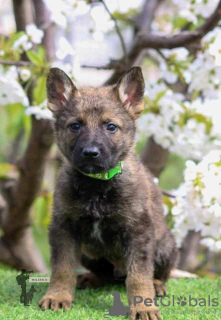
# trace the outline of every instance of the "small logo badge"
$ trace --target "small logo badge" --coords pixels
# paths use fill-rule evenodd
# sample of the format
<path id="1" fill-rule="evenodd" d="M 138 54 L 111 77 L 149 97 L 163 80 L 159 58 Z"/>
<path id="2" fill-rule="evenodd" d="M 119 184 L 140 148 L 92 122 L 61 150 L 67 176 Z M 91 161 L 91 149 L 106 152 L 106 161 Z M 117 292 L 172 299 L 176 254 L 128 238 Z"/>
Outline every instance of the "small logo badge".
<path id="1" fill-rule="evenodd" d="M 30 273 L 33 273 L 33 271 L 27 271 L 24 269 L 22 269 L 21 272 L 21 274 L 16 277 L 17 284 L 22 287 L 21 288 L 20 302 L 24 304 L 24 306 L 29 306 L 32 301 L 34 293 L 37 291 L 33 284 L 30 289 L 27 292 L 26 283 L 26 282 L 29 278 Z"/>

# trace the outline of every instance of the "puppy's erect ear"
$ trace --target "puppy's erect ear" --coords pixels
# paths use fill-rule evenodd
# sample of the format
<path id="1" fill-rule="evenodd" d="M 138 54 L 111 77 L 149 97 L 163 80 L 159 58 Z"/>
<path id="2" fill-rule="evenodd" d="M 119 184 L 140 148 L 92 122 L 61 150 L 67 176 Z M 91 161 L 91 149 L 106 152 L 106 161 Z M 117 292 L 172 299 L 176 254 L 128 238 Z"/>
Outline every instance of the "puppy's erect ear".
<path id="1" fill-rule="evenodd" d="M 67 76 L 65 72 L 58 68 L 52 68 L 48 76 L 47 81 L 47 87 L 48 103 L 48 107 L 52 112 L 56 112 L 57 111 L 66 105 L 70 98 L 77 94 L 77 89 L 74 85 L 71 79 Z"/>
<path id="2" fill-rule="evenodd" d="M 134 118 L 137 118 L 143 110 L 144 108 L 144 104 L 143 100 L 145 85 L 144 80 L 141 69 L 140 67 L 133 67 L 122 76 L 117 85 L 116 88 L 118 92 L 119 98 L 123 104 L 124 106 L 130 113 Z"/>

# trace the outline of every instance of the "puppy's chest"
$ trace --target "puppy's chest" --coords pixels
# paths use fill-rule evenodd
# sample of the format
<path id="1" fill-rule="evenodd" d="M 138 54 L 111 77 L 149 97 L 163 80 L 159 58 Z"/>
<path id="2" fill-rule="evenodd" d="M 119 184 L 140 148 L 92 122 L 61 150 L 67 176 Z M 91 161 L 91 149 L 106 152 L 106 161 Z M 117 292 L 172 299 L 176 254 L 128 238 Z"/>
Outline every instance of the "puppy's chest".
<path id="1" fill-rule="evenodd" d="M 75 207 L 77 208 L 79 216 L 90 216 L 98 218 L 110 216 L 121 212 L 123 207 L 124 207 L 123 202 L 124 202 L 122 198 L 119 194 L 119 193 L 114 190 L 111 191 L 106 193 L 98 192 L 96 191 L 98 190 L 90 190 L 90 192 L 80 193 L 76 194 L 74 199 Z M 98 225 L 96 224 L 94 229 L 98 228 Z"/>
<path id="2" fill-rule="evenodd" d="M 107 252 L 113 253 L 119 251 L 121 252 L 127 249 L 128 235 L 125 221 L 127 217 L 124 215 L 125 209 L 125 204 L 122 196 L 118 191 L 112 189 L 110 192 L 104 192 L 96 190 L 90 190 L 90 192 L 82 192 L 78 194 L 75 194 L 74 204 L 75 217 L 73 220 L 73 228 L 74 226 L 73 235 L 77 241 L 96 256 L 102 255 Z"/>
<path id="3" fill-rule="evenodd" d="M 94 221 L 92 225 L 91 232 L 90 231 L 90 236 L 91 238 L 104 244 L 104 239 L 105 233 L 104 235 L 105 230 L 106 229 L 102 228 L 102 225 L 100 221 Z"/>
<path id="4" fill-rule="evenodd" d="M 129 239 L 128 234 L 125 228 L 119 226 L 113 221 L 109 221 L 108 225 L 103 221 L 95 221 L 87 228 L 88 232 L 82 233 L 81 236 L 80 246 L 82 251 L 85 255 L 90 257 L 96 259 L 103 257 L 112 261 L 121 260 L 126 253 L 128 249 Z"/>
<path id="5" fill-rule="evenodd" d="M 102 219 L 89 216 L 81 216 L 78 220 L 74 222 L 76 240 L 81 243 L 86 244 L 95 244 L 95 246 L 105 247 L 109 246 L 113 246 L 114 243 L 121 242 L 125 242 L 127 232 L 125 226 L 119 224 L 115 219 L 109 218 L 102 218 Z"/>

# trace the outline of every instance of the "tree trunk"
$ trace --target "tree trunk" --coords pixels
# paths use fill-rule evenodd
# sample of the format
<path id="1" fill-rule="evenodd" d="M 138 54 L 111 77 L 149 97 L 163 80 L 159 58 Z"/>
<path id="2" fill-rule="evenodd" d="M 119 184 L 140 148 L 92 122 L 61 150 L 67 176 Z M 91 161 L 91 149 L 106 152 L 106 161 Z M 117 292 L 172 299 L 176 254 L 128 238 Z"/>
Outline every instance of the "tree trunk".
<path id="1" fill-rule="evenodd" d="M 24 31 L 27 24 L 30 24 L 34 22 L 32 6 L 32 1 L 30 0 L 13 0 L 14 14 L 16 25 L 17 32 L 18 31 Z"/>
<path id="2" fill-rule="evenodd" d="M 197 256 L 197 252 L 199 251 L 201 235 L 200 234 L 193 231 L 190 231 L 187 236 L 186 236 L 181 249 L 180 250 L 180 255 L 179 268 L 182 270 L 187 270 L 191 272 L 195 271 L 196 268 L 199 264 L 199 260 Z"/>
<path id="3" fill-rule="evenodd" d="M 38 250 L 35 245 L 30 224 L 30 209 L 36 197 L 40 190 L 46 164 L 50 149 L 53 142 L 53 131 L 51 121 L 47 120 L 37 120 L 32 116 L 32 126 L 29 141 L 23 157 L 18 164 L 19 176 L 17 181 L 12 182 L 3 189 L 3 196 L 5 197 L 0 199 L 0 224 L 3 231 L 3 235 L 0 240 L 0 261 L 15 268 L 19 269 L 23 268 L 28 270 L 32 270 L 36 272 L 46 272 L 47 268 Z M 34 4 L 28 0 L 14 0 L 13 3 L 17 30 L 24 30 L 26 25 L 34 21 L 32 13 L 35 7 L 36 24 L 40 25 L 40 23 L 49 24 L 47 9 L 41 0 L 35 0 Z M 50 26 L 45 32 L 44 40 L 44 45 L 47 51 L 48 58 L 53 57 L 53 38 L 49 40 L 52 32 Z"/>
<path id="4" fill-rule="evenodd" d="M 159 177 L 162 171 L 165 167 L 168 160 L 169 155 L 169 151 L 165 149 L 163 149 L 160 145 L 156 144 L 153 138 L 149 138 L 145 146 L 142 151 L 141 156 L 142 161 L 145 166 L 147 166 L 155 177 Z"/>

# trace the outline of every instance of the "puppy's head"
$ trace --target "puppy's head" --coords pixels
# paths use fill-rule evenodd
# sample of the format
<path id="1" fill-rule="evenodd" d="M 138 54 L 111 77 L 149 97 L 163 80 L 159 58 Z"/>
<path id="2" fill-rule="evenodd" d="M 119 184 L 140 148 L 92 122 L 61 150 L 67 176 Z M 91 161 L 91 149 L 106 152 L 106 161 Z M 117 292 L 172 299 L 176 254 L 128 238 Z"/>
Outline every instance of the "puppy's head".
<path id="1" fill-rule="evenodd" d="M 48 107 L 54 113 L 57 143 L 64 156 L 77 168 L 86 173 L 98 173 L 114 167 L 119 160 L 123 160 L 127 155 L 131 147 L 134 143 L 135 129 L 135 121 L 143 109 L 144 105 L 143 101 L 144 85 L 144 81 L 140 67 L 134 67 L 124 74 L 117 84 L 113 86 L 98 88 L 89 88 L 77 89 L 69 77 L 61 70 L 57 68 L 51 69 L 47 81 L 48 103 Z"/>

